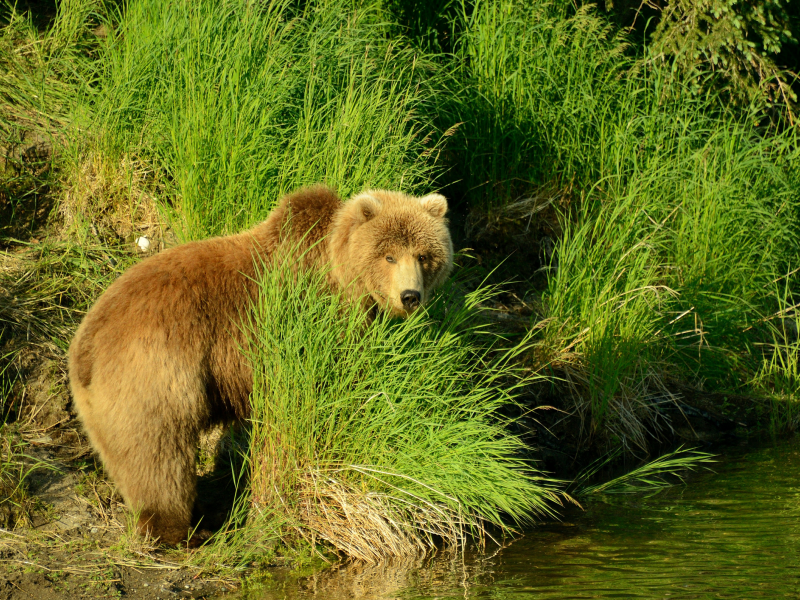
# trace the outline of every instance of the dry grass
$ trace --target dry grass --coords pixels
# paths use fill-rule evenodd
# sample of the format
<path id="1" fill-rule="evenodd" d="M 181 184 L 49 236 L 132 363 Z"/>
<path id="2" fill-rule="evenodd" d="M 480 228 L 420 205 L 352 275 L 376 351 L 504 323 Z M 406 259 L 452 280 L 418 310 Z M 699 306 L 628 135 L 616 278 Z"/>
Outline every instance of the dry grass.
<path id="1" fill-rule="evenodd" d="M 134 237 L 145 236 L 151 239 L 163 239 L 163 228 L 155 192 L 159 187 L 157 174 L 142 160 L 126 155 L 116 159 L 98 150 L 94 150 L 80 159 L 74 167 L 66 170 L 59 201 L 59 214 L 64 232 L 85 230 L 88 226 L 93 232 L 99 231 L 122 240 L 132 241 Z"/>
<path id="2" fill-rule="evenodd" d="M 577 421 L 579 428 L 577 436 L 584 443 L 600 442 L 600 446 L 615 438 L 620 441 L 625 451 L 635 455 L 641 453 L 647 455 L 649 446 L 654 441 L 666 441 L 674 432 L 672 424 L 661 409 L 666 403 L 678 408 L 680 395 L 665 375 L 665 366 L 644 357 L 629 370 L 618 374 L 616 392 L 606 398 L 608 404 L 602 424 L 595 419 L 593 413 L 595 408 L 591 400 L 593 383 L 582 346 L 589 331 L 587 327 L 564 346 L 555 348 L 553 342 L 562 340 L 566 335 L 554 336 L 534 347 L 529 359 L 530 363 L 535 370 L 549 369 L 554 375 L 553 383 L 566 403 L 564 421 Z M 534 326 L 538 330 L 546 329 L 554 321 L 545 319 Z"/>
<path id="3" fill-rule="evenodd" d="M 401 490 L 392 495 L 372 492 L 353 485 L 340 476 L 342 471 L 327 471 L 309 470 L 300 480 L 299 502 L 296 509 L 299 531 L 309 542 L 324 540 L 345 556 L 373 564 L 395 558 L 409 558 L 426 554 L 437 549 L 437 541 L 446 547 L 462 548 L 466 541 L 466 530 L 471 524 L 465 522 L 460 514 L 444 504 L 435 504 Z M 356 466 L 352 470 L 361 471 Z"/>
<path id="4" fill-rule="evenodd" d="M 479 239 L 494 236 L 512 226 L 518 227 L 523 225 L 525 233 L 546 226 L 556 231 L 560 231 L 560 225 L 558 213 L 566 209 L 575 202 L 574 191 L 570 187 L 563 189 L 553 185 L 546 185 L 519 196 L 514 200 L 492 210 L 474 210 L 470 213 L 465 232 L 468 237 Z"/>
<path id="5" fill-rule="evenodd" d="M 29 247 L 20 252 L 0 252 L 0 324 L 9 336 L 17 340 L 24 340 L 26 344 L 51 344 L 53 340 L 68 339 L 70 332 L 71 311 L 59 301 L 69 283 L 64 280 L 66 273 L 59 277 L 48 276 L 52 264 L 37 259 L 36 251 Z"/>
<path id="6" fill-rule="evenodd" d="M 82 314 L 119 271 L 132 262 L 132 257 L 120 249 L 97 244 L 80 246 L 67 243 L 46 241 L 41 243 L 18 244 L 8 251 L 0 252 L 0 341 L 62 353 Z"/>
<path id="7" fill-rule="evenodd" d="M 636 455 L 642 453 L 646 455 L 653 441 L 667 441 L 674 432 L 671 421 L 658 409 L 667 403 L 678 407 L 679 394 L 672 390 L 657 370 L 650 368 L 619 381 L 618 392 L 608 399 L 607 417 L 600 428 L 592 418 L 592 405 L 589 399 L 591 386 L 584 369 L 578 368 L 573 364 L 562 363 L 554 365 L 554 369 L 563 379 L 569 391 L 568 397 L 579 420 L 581 429 L 580 437 L 588 441 L 595 440 L 599 434 L 605 439 L 614 438 L 620 440 L 626 452 Z"/>

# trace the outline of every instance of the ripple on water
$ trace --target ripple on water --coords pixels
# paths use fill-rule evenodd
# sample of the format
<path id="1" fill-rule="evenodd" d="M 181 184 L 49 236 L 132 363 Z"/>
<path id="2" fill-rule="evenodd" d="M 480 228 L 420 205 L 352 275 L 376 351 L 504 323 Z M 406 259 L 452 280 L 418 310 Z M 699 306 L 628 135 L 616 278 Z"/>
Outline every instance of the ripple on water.
<path id="1" fill-rule="evenodd" d="M 318 574 L 298 581 L 277 577 L 274 587 L 249 596 L 266 600 L 277 598 L 395 598 L 410 599 L 445 598 L 527 599 L 632 598 L 705 599 L 800 598 L 800 442 L 792 441 L 771 448 L 736 454 L 715 465 L 715 471 L 696 478 L 686 487 L 675 488 L 649 498 L 616 498 L 610 503 L 594 503 L 587 512 L 568 523 L 544 525 L 492 556 L 442 557 L 374 567 L 355 565 Z"/>

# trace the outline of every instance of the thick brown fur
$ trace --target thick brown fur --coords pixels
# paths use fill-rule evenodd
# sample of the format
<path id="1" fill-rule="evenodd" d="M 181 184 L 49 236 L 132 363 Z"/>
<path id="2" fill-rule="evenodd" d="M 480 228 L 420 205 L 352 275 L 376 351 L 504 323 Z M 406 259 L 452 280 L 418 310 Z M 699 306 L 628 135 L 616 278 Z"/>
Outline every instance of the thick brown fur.
<path id="1" fill-rule="evenodd" d="M 428 299 L 430 292 L 444 281 L 452 267 L 452 246 L 446 220 L 447 201 L 436 193 L 419 199 L 396 192 L 367 191 L 343 203 L 331 189 L 318 185 L 284 197 L 265 222 L 240 234 L 189 243 L 164 251 L 132 267 L 108 288 L 83 320 L 69 349 L 69 374 L 74 403 L 91 442 L 129 507 L 139 513 L 138 530 L 160 539 L 162 543 L 175 544 L 186 542 L 196 491 L 195 454 L 200 433 L 215 423 L 247 419 L 253 375 L 240 350 L 245 343 L 240 324 L 255 295 L 256 262 L 269 265 L 270 259 L 283 250 L 300 254 L 302 268 L 326 268 L 331 287 L 342 290 L 369 309 L 377 306 L 402 317 Z"/>

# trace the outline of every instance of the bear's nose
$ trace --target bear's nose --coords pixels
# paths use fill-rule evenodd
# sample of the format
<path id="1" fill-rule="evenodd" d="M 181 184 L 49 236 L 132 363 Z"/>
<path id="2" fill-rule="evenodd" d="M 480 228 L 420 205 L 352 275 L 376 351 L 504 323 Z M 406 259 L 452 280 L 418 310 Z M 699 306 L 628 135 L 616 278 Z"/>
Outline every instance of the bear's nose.
<path id="1" fill-rule="evenodd" d="M 404 307 L 407 311 L 411 311 L 419 307 L 421 298 L 421 294 L 415 290 L 406 290 L 401 293 L 401 300 Z"/>

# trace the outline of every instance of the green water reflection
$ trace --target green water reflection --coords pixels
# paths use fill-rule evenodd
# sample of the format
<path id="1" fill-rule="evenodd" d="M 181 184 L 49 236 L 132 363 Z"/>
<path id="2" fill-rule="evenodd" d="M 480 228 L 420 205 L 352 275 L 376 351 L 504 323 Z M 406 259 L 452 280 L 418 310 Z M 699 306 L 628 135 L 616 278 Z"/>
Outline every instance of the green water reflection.
<path id="1" fill-rule="evenodd" d="M 715 472 L 694 478 L 688 486 L 668 490 L 653 497 L 616 499 L 611 503 L 595 503 L 583 514 L 570 514 L 567 523 L 543 525 L 492 556 L 438 557 L 410 564 L 385 565 L 380 567 L 351 566 L 300 579 L 278 573 L 272 584 L 248 597 L 269 600 L 280 598 L 398 598 L 407 599 L 452 598 L 526 599 L 613 598 L 725 599 L 730 598 L 800 598 L 800 444 L 797 440 L 761 450 L 732 451 L 714 467 Z"/>

